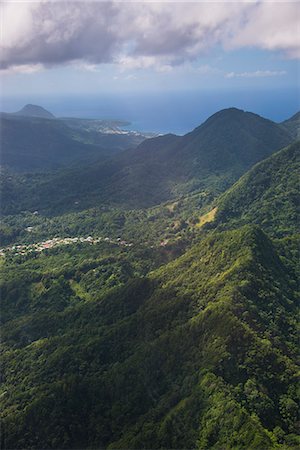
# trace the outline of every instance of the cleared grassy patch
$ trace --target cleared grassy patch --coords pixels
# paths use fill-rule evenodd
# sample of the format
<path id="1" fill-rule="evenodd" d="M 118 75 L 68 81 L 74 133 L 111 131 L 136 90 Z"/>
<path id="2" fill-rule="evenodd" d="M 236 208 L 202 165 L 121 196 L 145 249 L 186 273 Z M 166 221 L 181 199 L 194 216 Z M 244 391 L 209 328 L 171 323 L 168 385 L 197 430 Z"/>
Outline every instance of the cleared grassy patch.
<path id="1" fill-rule="evenodd" d="M 199 221 L 196 225 L 196 227 L 200 228 L 201 227 L 206 223 L 211 222 L 214 220 L 217 210 L 217 207 L 216 207 L 212 209 L 212 210 L 205 214 L 201 216 L 200 215 Z"/>

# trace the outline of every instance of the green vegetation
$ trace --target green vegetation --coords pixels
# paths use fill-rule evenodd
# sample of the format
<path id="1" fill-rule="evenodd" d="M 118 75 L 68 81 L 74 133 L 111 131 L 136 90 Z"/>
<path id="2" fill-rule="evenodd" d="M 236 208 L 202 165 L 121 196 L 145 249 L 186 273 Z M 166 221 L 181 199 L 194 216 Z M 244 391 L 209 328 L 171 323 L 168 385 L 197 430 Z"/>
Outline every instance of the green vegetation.
<path id="1" fill-rule="evenodd" d="M 296 114 L 289 119 L 283 122 L 282 123 L 281 125 L 293 136 L 294 140 L 299 140 L 300 138 L 300 112 L 297 112 Z"/>
<path id="2" fill-rule="evenodd" d="M 208 207 L 214 197 L 205 192 L 200 192 L 180 198 L 175 202 L 162 204 L 154 208 L 126 210 L 121 208 L 109 207 L 99 207 L 53 217 L 46 217 L 37 211 L 25 211 L 20 214 L 3 217 L 0 229 L 0 245 L 4 246 L 12 242 L 29 243 L 40 241 L 52 237 L 70 237 L 94 235 L 116 238 L 121 237 L 126 240 L 134 240 L 134 242 L 146 242 L 150 245 L 156 245 L 163 239 L 175 239 L 185 237 L 186 234 L 190 235 L 199 219 L 199 212 Z M 9 191 L 3 184 L 3 190 L 9 196 Z M 30 226 L 30 232 L 27 231 Z"/>
<path id="3" fill-rule="evenodd" d="M 106 133 L 106 127 L 100 121 L 68 120 L 7 114 L 1 114 L 1 167 L 19 172 L 34 172 L 87 165 L 95 161 L 102 161 L 126 149 L 135 147 L 145 139 L 144 135 L 132 134 Z"/>
<path id="4" fill-rule="evenodd" d="M 207 213 L 201 216 L 200 215 L 199 221 L 196 225 L 197 227 L 201 227 L 205 224 L 214 221 L 216 213 L 217 213 L 217 207 L 216 207 L 212 209 Z"/>
<path id="5" fill-rule="evenodd" d="M 105 176 L 107 184 L 102 194 L 92 190 L 99 167 L 87 171 L 91 176 L 89 188 L 83 183 L 80 203 L 76 207 L 69 191 L 73 186 L 70 173 L 51 192 L 61 189 L 61 203 L 52 204 L 49 196 L 44 211 L 38 208 L 22 210 L 18 203 L 20 199 L 28 205 L 28 181 L 37 181 L 32 188 L 33 205 L 54 175 L 7 175 L 3 189 L 9 197 L 7 213 L 0 230 L 4 246 L 15 242 L 32 243 L 55 237 L 104 236 L 110 237 L 92 244 L 80 242 L 24 254 L 7 253 L 1 260 L 2 375 L 1 376 L 2 449 L 245 449 L 284 450 L 299 448 L 298 384 L 299 249 L 297 230 L 299 143 L 294 143 L 253 167 L 234 185 L 218 198 L 217 193 L 223 191 L 230 178 L 276 148 L 284 126 L 266 123 L 260 117 L 232 109 L 214 116 L 207 123 L 182 139 L 175 136 L 149 140 L 140 147 L 141 156 L 132 150 L 107 163 Z M 182 158 L 179 142 L 184 139 L 190 177 L 180 178 L 178 173 L 166 173 Z M 210 156 L 206 160 L 200 139 L 211 139 Z M 122 238 L 134 244 L 126 247 L 113 242 Z M 144 182 L 145 192 L 136 192 L 137 183 Z M 149 174 L 145 177 L 145 167 L 139 164 L 145 158 Z M 224 149 L 224 160 L 219 161 L 218 149 Z M 204 171 L 196 161 L 196 147 Z M 229 167 L 238 158 L 239 169 Z M 41 193 L 33 194 L 34 188 L 43 186 Z M 235 132 L 242 131 L 230 147 Z M 117 189 L 131 182 L 121 194 Z M 217 126 L 221 136 L 212 137 Z M 192 174 L 201 173 L 196 184 Z M 133 166 L 126 166 L 129 153 Z M 140 205 L 147 198 L 148 209 Z M 19 213 L 13 214 L 9 202 Z M 169 170 L 163 161 L 170 160 Z M 157 206 L 148 206 L 165 199 Z"/>
<path id="6" fill-rule="evenodd" d="M 73 448 L 79 447 L 142 448 L 187 448 L 204 447 L 219 448 L 226 444 L 231 448 L 274 448 L 277 444 L 276 430 L 281 429 L 280 439 L 295 444 L 294 429 L 297 338 L 295 327 L 296 301 L 293 288 L 294 280 L 270 241 L 259 229 L 247 227 L 239 230 L 220 233 L 211 232 L 183 256 L 141 278 L 135 277 L 151 267 L 136 268 L 136 255 L 122 255 L 108 258 L 103 248 L 100 260 L 89 254 L 89 263 L 83 251 L 44 256 L 27 260 L 17 266 L 8 263 L 3 289 L 7 300 L 3 307 L 3 371 L 4 381 L 2 389 L 4 448 Z M 146 257 L 137 260 L 147 266 Z"/>
<path id="7" fill-rule="evenodd" d="M 282 236 L 293 233 L 298 232 L 300 214 L 299 205 L 299 197 L 300 149 L 300 142 L 297 142 L 273 155 L 266 160 L 258 164 L 244 176 L 230 189 L 222 196 L 218 202 L 218 208 L 216 219 L 217 223 L 223 223 L 228 227 L 238 226 L 248 223 L 254 223 L 259 224 L 270 234 L 276 236 Z"/>
<path id="8" fill-rule="evenodd" d="M 98 206 L 110 206 L 127 209 L 152 207 L 163 202 L 168 202 L 195 192 L 205 192 L 215 197 L 224 191 L 254 164 L 293 141 L 291 134 L 283 127 L 257 115 L 232 108 L 215 114 L 202 125 L 184 136 L 165 135 L 145 141 L 135 149 L 122 152 L 111 158 L 88 167 L 70 170 L 44 176 L 29 175 L 21 180 L 17 186 L 7 181 L 11 194 L 9 198 L 3 197 L 3 208 L 6 214 L 15 214 L 25 210 L 33 211 L 38 210 L 47 215 L 57 215 Z M 22 195 L 18 203 L 11 202 L 14 192 L 21 189 Z M 50 125 L 54 120 L 49 120 Z"/>

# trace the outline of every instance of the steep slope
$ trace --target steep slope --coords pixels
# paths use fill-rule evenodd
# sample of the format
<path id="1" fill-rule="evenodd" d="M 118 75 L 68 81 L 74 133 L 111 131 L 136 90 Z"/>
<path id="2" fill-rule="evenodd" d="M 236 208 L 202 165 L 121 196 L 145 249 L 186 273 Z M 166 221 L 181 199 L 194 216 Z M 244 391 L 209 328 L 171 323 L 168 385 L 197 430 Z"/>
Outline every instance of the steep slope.
<path id="1" fill-rule="evenodd" d="M 246 174 L 231 188 L 223 195 L 217 203 L 218 207 L 216 218 L 216 223 L 223 224 L 227 227 L 240 226 L 247 223 L 253 223 L 261 225 L 269 234 L 279 236 L 290 234 L 299 231 L 300 205 L 299 206 L 300 184 L 299 176 L 300 170 L 300 142 L 297 142 L 276 153 L 267 159 L 255 166 Z"/>
<path id="2" fill-rule="evenodd" d="M 221 111 L 213 116 L 192 132 L 182 137 L 169 135 L 152 139 L 143 143 L 135 150 L 119 155 L 111 162 L 84 174 L 80 179 L 94 201 L 97 197 L 106 202 L 111 201 L 118 204 L 125 203 L 132 207 L 153 205 L 196 190 L 206 190 L 221 191 L 225 189 L 252 165 L 292 141 L 291 136 L 279 126 L 254 114 L 248 113 L 232 108 L 228 110 Z"/>
<path id="3" fill-rule="evenodd" d="M 216 221 L 195 231 L 181 257 L 171 246 L 154 248 L 137 244 L 122 249 L 104 243 L 87 247 L 80 243 L 66 250 L 57 248 L 41 254 L 20 255 L 2 260 L 2 329 L 3 373 L 0 396 L 2 415 L 2 448 L 109 448 L 139 448 L 258 449 L 297 449 L 300 444 L 297 435 L 297 375 L 298 337 L 297 333 L 299 242 L 294 234 L 297 229 L 297 202 L 299 142 L 276 153 L 253 168 L 216 202 Z M 157 153 L 174 151 L 179 137 L 167 136 L 155 140 Z M 138 211 L 132 221 L 132 237 L 136 226 L 140 235 L 141 217 Z M 146 156 L 153 146 L 147 142 L 139 149 Z M 123 224 L 124 217 L 116 210 L 115 221 Z M 272 240 L 253 222 L 262 225 Z M 92 210 L 88 222 L 96 220 Z"/>
<path id="4" fill-rule="evenodd" d="M 138 148 L 122 153 L 103 163 L 88 168 L 59 175 L 49 179 L 45 179 L 31 192 L 34 179 L 29 180 L 28 192 L 23 184 L 25 199 L 20 199 L 20 209 L 51 209 L 51 213 L 60 213 L 74 209 L 74 202 L 80 203 L 82 209 L 97 205 L 108 204 L 134 208 L 152 206 L 192 192 L 204 192 L 215 196 L 226 189 L 244 173 L 250 166 L 291 142 L 293 137 L 283 127 L 256 115 L 232 108 L 217 113 L 192 132 L 182 137 L 167 135 L 151 139 L 141 144 Z M 51 204 L 47 201 L 51 197 Z"/>
<path id="5" fill-rule="evenodd" d="M 259 160 L 263 159 L 275 150 L 281 148 L 291 138 L 286 133 L 282 133 L 279 126 L 271 121 L 263 118 L 256 114 L 243 111 L 235 108 L 231 108 L 218 112 L 212 116 L 203 124 L 185 137 L 186 152 L 199 156 L 207 156 L 206 162 L 208 167 L 212 166 L 217 170 L 225 166 L 229 167 L 238 163 L 244 168 L 249 167 Z M 204 164 L 200 158 L 199 163 Z"/>
<path id="6" fill-rule="evenodd" d="M 290 134 L 292 134 L 292 135 L 295 140 L 299 140 L 300 138 L 300 112 L 297 112 L 296 114 L 291 117 L 291 118 L 281 123 L 282 126 L 286 129 L 287 129 Z"/>
<path id="7" fill-rule="evenodd" d="M 248 226 L 239 230 L 210 234 L 179 259 L 141 279 L 131 280 L 113 289 L 87 292 L 89 288 L 88 278 L 95 270 L 103 274 L 103 268 L 83 262 L 80 270 L 73 262 L 72 266 L 54 265 L 54 259 L 38 272 L 30 270 L 38 261 L 19 266 L 17 272 L 10 266 L 4 285 L 9 307 L 22 308 L 22 314 L 7 322 L 3 329 L 3 382 L 1 399 L 3 423 L 3 448 L 203 448 L 271 449 L 284 447 L 283 443 L 296 448 L 295 417 L 297 406 L 295 402 L 297 335 L 295 329 L 296 301 L 293 286 L 293 275 L 280 258 L 269 239 L 257 228 Z M 22 291 L 22 298 L 13 289 Z"/>

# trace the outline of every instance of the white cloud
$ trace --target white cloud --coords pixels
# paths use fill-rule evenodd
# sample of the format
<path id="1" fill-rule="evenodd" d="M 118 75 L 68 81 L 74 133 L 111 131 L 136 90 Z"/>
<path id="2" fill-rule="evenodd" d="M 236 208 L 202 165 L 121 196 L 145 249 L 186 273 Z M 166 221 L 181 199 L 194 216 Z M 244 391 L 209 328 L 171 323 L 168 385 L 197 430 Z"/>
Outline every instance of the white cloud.
<path id="1" fill-rule="evenodd" d="M 300 58 L 300 2 L 282 2 L 278 3 L 262 2 L 255 5 L 252 10 L 250 15 L 237 31 L 235 35 L 225 41 L 225 45 L 229 48 L 256 47 L 272 51 L 273 50 L 281 51 L 287 58 Z"/>
<path id="2" fill-rule="evenodd" d="M 230 72 L 225 74 L 226 79 L 227 78 L 257 78 L 270 77 L 283 76 L 287 74 L 287 72 L 285 71 L 281 71 L 261 70 L 255 70 L 257 71 L 247 72 L 239 72 L 241 73 L 235 72 Z"/>
<path id="3" fill-rule="evenodd" d="M 43 71 L 45 69 L 44 68 L 43 64 L 38 63 L 36 64 L 29 64 L 17 65 L 13 65 L 8 68 L 1 70 L 1 74 L 9 76 L 11 74 L 31 74 Z"/>
<path id="4" fill-rule="evenodd" d="M 146 69 L 150 69 L 148 68 L 154 69 L 160 72 L 166 72 L 172 70 L 172 66 L 170 62 L 168 64 L 167 59 L 163 61 L 165 59 L 154 56 L 141 56 L 137 57 L 127 56 L 120 56 L 118 59 L 118 63 L 121 71 L 129 70 Z"/>
<path id="5" fill-rule="evenodd" d="M 300 37 L 299 33 L 300 13 L 300 4 L 296 2 L 256 1 L 224 2 L 195 2 L 191 3 L 163 1 L 159 2 L 133 2 L 69 1 L 59 2 L 46 0 L 34 2 L 7 2 L 1 4 L 2 29 L 1 44 L 1 69 L 33 67 L 37 65 L 52 66 L 71 63 L 82 64 L 88 70 L 98 70 L 97 65 L 105 63 L 119 64 L 121 69 L 155 68 L 162 71 L 172 70 L 172 66 L 185 64 L 196 59 L 201 55 L 206 55 L 216 46 L 221 46 L 227 50 L 249 47 L 281 52 L 287 58 L 300 57 Z"/>
<path id="6" fill-rule="evenodd" d="M 222 73 L 223 72 L 219 69 L 210 65 L 206 64 L 207 65 L 202 65 L 195 68 L 196 73 L 200 74 L 201 75 L 213 75 Z"/>

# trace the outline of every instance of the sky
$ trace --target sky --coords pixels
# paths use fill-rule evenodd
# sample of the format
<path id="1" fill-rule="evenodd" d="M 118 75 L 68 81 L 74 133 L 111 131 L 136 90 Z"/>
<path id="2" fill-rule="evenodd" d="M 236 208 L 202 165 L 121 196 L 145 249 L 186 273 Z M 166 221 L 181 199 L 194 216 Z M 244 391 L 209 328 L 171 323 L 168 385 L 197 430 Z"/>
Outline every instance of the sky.
<path id="1" fill-rule="evenodd" d="M 19 109 L 26 103 L 38 103 L 60 116 L 71 116 L 128 119 L 136 126 L 147 130 L 185 132 L 219 109 L 234 106 L 253 111 L 280 122 L 300 109 L 299 79 L 300 71 L 300 1 L 197 1 L 193 2 L 149 1 L 21 1 L 2 0 L 0 7 L 1 18 L 0 109 L 9 112 Z"/>

